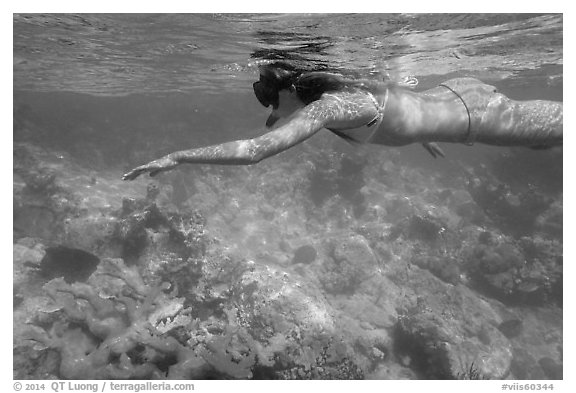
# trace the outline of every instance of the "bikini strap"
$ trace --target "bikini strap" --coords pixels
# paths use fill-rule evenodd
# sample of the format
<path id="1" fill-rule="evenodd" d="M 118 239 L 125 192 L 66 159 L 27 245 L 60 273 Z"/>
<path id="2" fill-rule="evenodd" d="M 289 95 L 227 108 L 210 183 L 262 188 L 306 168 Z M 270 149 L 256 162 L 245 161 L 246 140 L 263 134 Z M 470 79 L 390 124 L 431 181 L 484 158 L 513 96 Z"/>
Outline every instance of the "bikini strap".
<path id="1" fill-rule="evenodd" d="M 476 139 L 476 131 L 473 131 L 470 111 L 467 104 L 466 103 L 460 94 L 459 94 L 453 89 L 447 85 L 443 83 L 442 83 L 438 85 L 446 88 L 456 95 L 461 101 L 466 109 L 468 117 L 468 127 L 467 132 L 466 139 L 464 143 L 469 146 L 473 145 Z"/>
<path id="2" fill-rule="evenodd" d="M 387 88 L 382 103 L 380 103 L 372 93 L 368 93 L 376 108 L 377 113 L 376 113 L 375 117 L 371 121 L 366 124 L 367 127 L 370 127 L 375 124 L 381 122 L 384 116 L 384 112 L 388 98 L 388 96 L 389 92 Z"/>

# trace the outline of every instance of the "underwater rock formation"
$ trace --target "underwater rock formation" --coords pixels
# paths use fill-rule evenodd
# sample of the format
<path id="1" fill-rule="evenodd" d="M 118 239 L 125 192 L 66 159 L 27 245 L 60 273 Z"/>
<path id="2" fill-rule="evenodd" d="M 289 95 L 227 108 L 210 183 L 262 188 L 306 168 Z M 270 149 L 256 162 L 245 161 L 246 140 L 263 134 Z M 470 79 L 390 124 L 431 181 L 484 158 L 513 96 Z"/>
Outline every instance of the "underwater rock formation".
<path id="1" fill-rule="evenodd" d="M 461 276 L 462 272 L 459 262 L 454 258 L 448 255 L 436 255 L 416 254 L 412 260 L 412 263 L 424 269 L 428 270 L 437 277 L 447 283 L 454 284 L 459 284 L 462 280 Z"/>
<path id="2" fill-rule="evenodd" d="M 513 189 L 508 183 L 504 183 L 498 180 L 484 168 L 469 174 L 467 185 L 468 190 L 473 199 L 494 222 L 500 228 L 505 232 L 517 237 L 533 233 L 537 227 L 547 229 L 542 223 L 538 223 L 539 218 L 554 202 L 554 198 L 540 191 L 534 187 L 529 186 Z"/>
<path id="3" fill-rule="evenodd" d="M 517 244 L 513 240 L 502 236 L 496 238 L 489 235 L 484 242 L 477 245 L 464 253 L 467 273 L 478 289 L 505 302 L 515 304 L 519 303 L 538 305 L 553 301 L 561 303 L 562 273 L 562 249 L 556 241 L 548 241 L 538 237 L 529 238 L 524 236 Z"/>
<path id="4" fill-rule="evenodd" d="M 54 238 L 62 229 L 62 217 L 68 213 L 68 206 L 72 203 L 70 194 L 62 188 L 55 170 L 42 164 L 38 150 L 30 146 L 22 144 L 15 144 L 13 154 L 14 175 L 13 214 L 13 225 L 15 237 L 29 237 Z"/>
<path id="5" fill-rule="evenodd" d="M 554 238 L 562 238 L 563 232 L 563 209 L 562 198 L 560 195 L 560 199 L 551 203 L 545 211 L 536 218 L 535 225 L 536 232 L 540 232 Z"/>
<path id="6" fill-rule="evenodd" d="M 425 296 L 416 295 L 415 303 L 409 304 L 399 316 L 396 332 L 395 350 L 398 357 L 408 356 L 408 360 L 423 377 L 433 379 L 458 379 L 460 374 L 468 372 L 472 363 L 479 374 L 488 379 L 503 379 L 509 374 L 512 357 L 512 348 L 506 337 L 493 325 L 501 319 L 496 311 L 487 303 L 478 298 L 468 288 L 461 286 L 444 287 L 432 275 L 411 274 L 411 279 L 427 291 Z"/>
<path id="7" fill-rule="evenodd" d="M 332 293 L 353 293 L 359 286 L 362 282 L 371 277 L 378 265 L 378 261 L 368 242 L 363 236 L 351 234 L 352 235 L 331 239 L 330 238 L 328 246 L 330 250 L 329 254 L 329 258 L 323 261 L 320 281 L 327 292 Z"/>
<path id="8" fill-rule="evenodd" d="M 168 263 L 172 260 L 186 259 L 200 255 L 204 252 L 204 228 L 205 220 L 201 214 L 195 211 L 187 213 L 178 213 L 167 211 L 161 211 L 154 202 L 139 207 L 137 201 L 125 201 L 114 229 L 113 241 L 120 244 L 120 256 L 129 263 L 137 263 L 146 266 L 154 271 L 154 265 Z"/>
<path id="9" fill-rule="evenodd" d="M 392 241 L 395 240 L 402 235 L 407 238 L 413 240 L 418 240 L 428 242 L 434 242 L 442 237 L 442 236 L 446 230 L 446 224 L 441 222 L 439 219 L 426 215 L 418 215 L 414 214 L 409 218 L 403 220 L 392 227 L 389 234 L 388 239 Z"/>
<path id="10" fill-rule="evenodd" d="M 13 246 L 13 304 L 14 308 L 18 307 L 25 299 L 28 296 L 35 293 L 34 289 L 36 286 L 35 280 L 31 280 L 31 273 L 39 271 L 41 263 L 46 254 L 44 245 L 36 239 L 30 238 L 20 238 Z"/>
<path id="11" fill-rule="evenodd" d="M 238 323 L 245 328 L 258 343 L 259 351 L 257 372 L 266 374 L 270 378 L 293 378 L 297 379 L 328 378 L 335 375 L 333 369 L 347 364 L 351 368 L 353 363 L 349 357 L 353 352 L 345 337 L 338 333 L 335 323 L 335 312 L 318 289 L 308 285 L 304 286 L 300 277 L 294 277 L 290 274 L 265 266 L 254 265 L 235 282 L 232 288 L 234 303 L 237 309 Z M 347 378 L 344 373 L 338 378 Z M 358 377 L 358 373 L 348 377 Z"/>

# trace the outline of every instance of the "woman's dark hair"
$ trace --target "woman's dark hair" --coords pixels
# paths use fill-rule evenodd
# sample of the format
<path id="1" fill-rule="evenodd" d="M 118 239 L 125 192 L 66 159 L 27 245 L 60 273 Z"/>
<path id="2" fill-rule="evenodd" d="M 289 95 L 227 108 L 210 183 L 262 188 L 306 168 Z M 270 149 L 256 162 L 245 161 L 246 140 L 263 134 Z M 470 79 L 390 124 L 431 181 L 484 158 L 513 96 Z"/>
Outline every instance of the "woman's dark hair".
<path id="1" fill-rule="evenodd" d="M 275 63 L 267 64 L 260 67 L 260 80 L 252 85 L 256 96 L 262 105 L 266 107 L 272 105 L 274 109 L 278 109 L 278 92 L 283 89 L 295 88 L 299 99 L 306 105 L 319 99 L 325 92 L 341 90 L 348 87 L 360 85 L 359 83 L 351 79 L 346 79 L 342 75 L 319 71 L 300 71 L 291 65 L 286 63 L 277 62 Z"/>
<path id="2" fill-rule="evenodd" d="M 324 93 L 332 91 L 339 91 L 343 89 L 357 85 L 357 83 L 350 79 L 345 79 L 342 75 L 331 73 L 317 71 L 319 72 L 310 72 L 302 74 L 295 82 L 294 84 L 297 94 L 301 101 L 306 105 L 319 99 L 322 95 Z"/>

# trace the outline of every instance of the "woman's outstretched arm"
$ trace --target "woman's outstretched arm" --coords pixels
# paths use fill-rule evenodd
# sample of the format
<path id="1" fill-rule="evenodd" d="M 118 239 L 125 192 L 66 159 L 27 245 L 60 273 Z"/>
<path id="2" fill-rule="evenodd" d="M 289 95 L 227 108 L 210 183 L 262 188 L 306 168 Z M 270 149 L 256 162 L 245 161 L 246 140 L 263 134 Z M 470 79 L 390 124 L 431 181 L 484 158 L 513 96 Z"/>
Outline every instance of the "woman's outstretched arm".
<path id="1" fill-rule="evenodd" d="M 123 175 L 122 180 L 132 180 L 147 172 L 152 176 L 185 163 L 203 163 L 227 165 L 249 165 L 257 163 L 264 159 L 277 154 L 308 139 L 321 129 L 334 124 L 353 127 L 369 123 L 378 114 L 372 98 L 366 92 L 344 92 L 326 95 L 295 112 L 289 119 L 287 123 L 272 131 L 254 139 L 233 141 L 222 144 L 174 152 L 144 165 L 138 167 Z"/>

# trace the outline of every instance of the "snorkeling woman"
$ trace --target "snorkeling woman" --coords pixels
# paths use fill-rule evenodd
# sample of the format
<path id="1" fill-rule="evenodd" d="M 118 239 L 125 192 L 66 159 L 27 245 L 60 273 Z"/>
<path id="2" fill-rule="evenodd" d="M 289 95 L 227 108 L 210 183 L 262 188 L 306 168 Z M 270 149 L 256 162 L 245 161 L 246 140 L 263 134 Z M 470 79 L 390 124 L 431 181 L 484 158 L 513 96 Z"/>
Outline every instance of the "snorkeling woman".
<path id="1" fill-rule="evenodd" d="M 419 142 L 435 157 L 444 153 L 434 142 L 448 142 L 469 144 L 480 143 L 503 146 L 525 146 L 537 149 L 563 145 L 563 103 L 543 100 L 515 101 L 497 92 L 496 88 L 473 78 L 458 78 L 449 80 L 429 90 L 416 92 L 386 82 L 349 79 L 337 74 L 322 72 L 301 72 L 285 63 L 272 63 L 260 67 L 260 79 L 253 86 L 256 97 L 264 107 L 272 106 L 272 112 L 265 125 L 270 129 L 281 117 L 287 120 L 280 126 L 259 137 L 175 152 L 136 168 L 123 175 L 123 180 L 131 180 L 148 171 L 152 176 L 185 163 L 202 163 L 232 165 L 250 165 L 286 150 L 306 140 L 324 128 L 351 142 L 398 146 Z"/>

